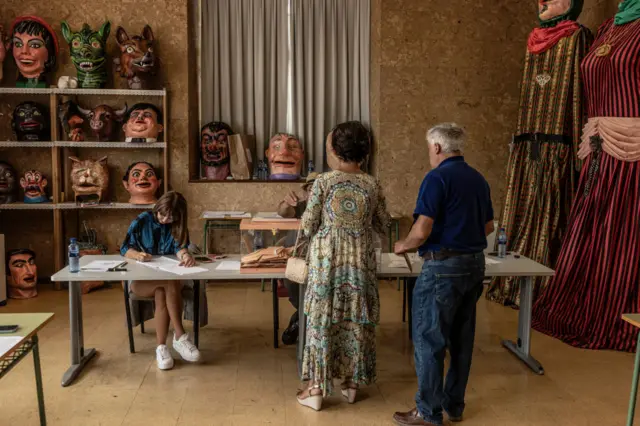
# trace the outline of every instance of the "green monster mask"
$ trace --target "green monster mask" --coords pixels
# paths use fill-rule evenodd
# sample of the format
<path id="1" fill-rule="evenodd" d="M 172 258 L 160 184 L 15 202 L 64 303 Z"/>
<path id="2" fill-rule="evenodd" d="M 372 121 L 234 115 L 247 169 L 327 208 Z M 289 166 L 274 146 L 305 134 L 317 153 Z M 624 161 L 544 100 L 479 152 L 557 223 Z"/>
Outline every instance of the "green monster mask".
<path id="1" fill-rule="evenodd" d="M 538 14 L 541 27 L 555 27 L 559 22 L 569 20 L 576 21 L 581 13 L 583 6 L 583 0 L 538 0 L 539 8 L 539 12 Z"/>
<path id="2" fill-rule="evenodd" d="M 76 32 L 72 31 L 66 21 L 62 21 L 61 26 L 62 33 L 70 48 L 70 56 L 77 70 L 77 79 L 81 88 L 100 88 L 104 87 L 107 78 L 106 55 L 105 49 L 108 36 L 110 32 L 110 22 L 106 21 L 99 30 L 94 33 L 86 22 L 80 31 Z"/>

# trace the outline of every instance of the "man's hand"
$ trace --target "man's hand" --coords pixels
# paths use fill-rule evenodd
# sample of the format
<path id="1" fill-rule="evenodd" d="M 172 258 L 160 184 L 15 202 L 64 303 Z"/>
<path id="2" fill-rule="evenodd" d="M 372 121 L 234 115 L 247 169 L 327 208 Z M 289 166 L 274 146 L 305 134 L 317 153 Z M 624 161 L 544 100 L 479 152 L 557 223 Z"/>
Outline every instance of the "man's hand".
<path id="1" fill-rule="evenodd" d="M 298 204 L 299 203 L 299 199 L 297 195 L 293 191 L 289 191 L 289 194 L 285 195 L 284 202 L 288 205 L 295 208 Z"/>
<path id="2" fill-rule="evenodd" d="M 179 266 L 183 266 L 188 268 L 196 265 L 196 262 L 193 257 L 188 253 L 184 253 L 186 254 L 183 254 L 180 261 Z"/>
<path id="3" fill-rule="evenodd" d="M 140 253 L 142 252 L 135 254 L 135 260 L 142 262 L 146 262 L 151 260 L 152 259 L 152 255 L 145 253 Z"/>
<path id="4" fill-rule="evenodd" d="M 399 241 L 397 241 L 394 245 L 394 253 L 398 255 L 400 255 L 406 253 L 409 249 L 406 245 L 403 239 Z"/>

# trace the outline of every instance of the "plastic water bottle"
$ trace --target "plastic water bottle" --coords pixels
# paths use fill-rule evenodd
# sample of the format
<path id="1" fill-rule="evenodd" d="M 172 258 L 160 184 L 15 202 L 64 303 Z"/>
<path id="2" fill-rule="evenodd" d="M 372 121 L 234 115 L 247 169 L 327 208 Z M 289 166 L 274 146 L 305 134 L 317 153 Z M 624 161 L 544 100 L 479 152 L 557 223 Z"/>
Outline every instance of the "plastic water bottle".
<path id="1" fill-rule="evenodd" d="M 309 174 L 313 173 L 315 169 L 314 164 L 315 163 L 311 160 L 309 160 L 307 165 L 308 173 Z"/>
<path id="2" fill-rule="evenodd" d="M 259 250 L 263 248 L 264 248 L 264 243 L 263 236 L 261 231 L 256 230 L 254 234 L 253 242 L 254 246 L 254 250 Z"/>
<path id="3" fill-rule="evenodd" d="M 506 257 L 507 249 L 507 237 L 506 233 L 505 228 L 501 228 L 499 229 L 498 238 L 498 257 L 500 258 L 504 258 Z"/>
<path id="4" fill-rule="evenodd" d="M 77 273 L 80 271 L 80 267 L 79 258 L 80 260 L 79 251 L 79 247 L 77 243 L 77 238 L 70 238 L 70 244 L 68 248 L 68 255 L 69 271 L 72 273 Z"/>

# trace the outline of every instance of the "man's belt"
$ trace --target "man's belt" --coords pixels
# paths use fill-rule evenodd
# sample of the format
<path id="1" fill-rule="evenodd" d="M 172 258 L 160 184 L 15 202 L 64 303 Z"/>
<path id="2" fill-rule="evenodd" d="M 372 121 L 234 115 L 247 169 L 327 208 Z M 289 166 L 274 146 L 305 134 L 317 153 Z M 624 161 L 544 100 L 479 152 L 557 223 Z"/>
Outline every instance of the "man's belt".
<path id="1" fill-rule="evenodd" d="M 424 260 L 428 260 L 439 261 L 445 260 L 449 258 L 465 255 L 472 254 L 467 252 L 460 252 L 449 250 L 442 250 L 440 251 L 428 251 L 422 255 Z"/>

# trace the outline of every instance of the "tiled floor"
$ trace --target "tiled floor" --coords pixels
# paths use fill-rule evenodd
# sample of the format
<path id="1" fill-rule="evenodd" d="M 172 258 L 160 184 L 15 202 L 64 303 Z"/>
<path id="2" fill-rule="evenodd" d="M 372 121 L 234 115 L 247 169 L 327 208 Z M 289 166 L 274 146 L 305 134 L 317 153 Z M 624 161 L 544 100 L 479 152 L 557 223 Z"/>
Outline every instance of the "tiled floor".
<path id="1" fill-rule="evenodd" d="M 299 383 L 296 377 L 295 352 L 293 347 L 272 348 L 271 293 L 260 293 L 259 284 L 209 285 L 210 325 L 201 330 L 202 365 L 192 365 L 177 361 L 173 371 L 164 372 L 156 370 L 154 357 L 155 339 L 151 322 L 146 335 L 135 332 L 138 353 L 129 355 L 122 294 L 120 287 L 84 295 L 85 339 L 88 347 L 97 347 L 99 353 L 73 387 L 61 388 L 60 379 L 69 363 L 67 293 L 43 290 L 38 298 L 30 301 L 13 301 L 0 312 L 52 311 L 57 316 L 41 334 L 41 351 L 47 412 L 49 425 L 181 425 L 378 425 L 392 425 L 393 411 L 412 408 L 415 383 L 411 345 L 401 318 L 401 292 L 396 291 L 395 282 L 381 282 L 382 320 L 378 334 L 378 384 L 361 391 L 361 401 L 349 406 L 337 396 L 330 398 L 321 412 L 316 413 L 297 405 L 294 396 Z M 546 369 L 546 376 L 536 376 L 500 346 L 500 337 L 514 337 L 517 326 L 517 312 L 482 300 L 480 302 L 476 349 L 468 393 L 465 425 L 621 425 L 625 422 L 633 360 L 632 354 L 578 350 L 535 332 L 533 338 L 533 352 Z M 29 357 L 0 381 L 0 425 L 38 425 L 33 363 Z M 285 299 L 281 301 L 281 323 L 286 324 L 292 311 Z"/>

